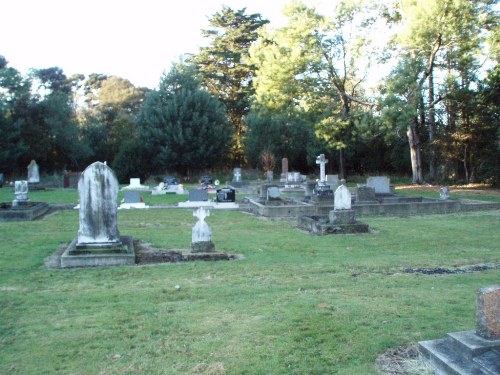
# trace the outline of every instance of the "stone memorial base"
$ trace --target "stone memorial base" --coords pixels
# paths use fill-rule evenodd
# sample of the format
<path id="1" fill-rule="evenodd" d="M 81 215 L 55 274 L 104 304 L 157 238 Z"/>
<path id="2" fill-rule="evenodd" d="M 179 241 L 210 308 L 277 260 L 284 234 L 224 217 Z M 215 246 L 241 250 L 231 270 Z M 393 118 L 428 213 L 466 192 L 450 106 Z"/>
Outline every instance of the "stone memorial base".
<path id="1" fill-rule="evenodd" d="M 300 216 L 298 219 L 298 227 L 316 235 L 339 234 L 344 234 L 365 233 L 369 232 L 369 228 L 367 224 L 362 223 L 355 220 L 355 210 L 333 210 L 329 212 L 328 217 L 322 216 Z"/>
<path id="2" fill-rule="evenodd" d="M 114 243 L 92 244 L 77 245 L 77 239 L 75 238 L 61 256 L 61 268 L 86 267 L 111 266 L 126 265 L 131 265 L 135 264 L 135 253 L 132 236 L 120 236 L 121 242 Z"/>
<path id="3" fill-rule="evenodd" d="M 123 203 L 117 208 L 120 209 L 146 209 L 150 207 L 145 204 L 146 203 L 141 202 L 139 203 Z"/>
<path id="4" fill-rule="evenodd" d="M 449 333 L 446 338 L 437 340 L 423 341 L 419 343 L 419 350 L 425 359 L 438 374 L 468 375 L 473 374 L 483 375 L 490 374 L 500 374 L 500 340 L 488 340 L 481 337 L 471 330 L 463 332 Z"/>
<path id="5" fill-rule="evenodd" d="M 23 202 L 19 203 L 15 206 L 9 203 L 0 203 L 0 222 L 5 221 L 29 221 L 34 220 L 42 216 L 48 212 L 50 207 L 47 203 L 41 202 Z"/>
<path id="6" fill-rule="evenodd" d="M 192 242 L 191 247 L 191 252 L 194 253 L 210 253 L 215 252 L 215 247 L 212 241 L 200 241 L 198 242 Z"/>
<path id="7" fill-rule="evenodd" d="M 334 200 L 333 195 L 333 191 L 331 194 L 327 194 L 321 195 L 313 194 L 310 201 L 317 205 L 332 205 L 333 207 Z"/>
<path id="8" fill-rule="evenodd" d="M 351 223 L 347 224 L 335 223 L 331 223 L 327 217 L 323 216 L 300 216 L 298 219 L 298 228 L 308 231 L 312 234 L 319 235 L 340 234 L 344 234 L 369 233 L 369 225 L 359 222 Z"/>
<path id="9" fill-rule="evenodd" d="M 419 350 L 425 360 L 437 374 L 470 375 L 500 375 L 500 284 L 480 289 L 476 292 L 476 331 L 449 333 L 446 338 L 419 342 Z"/>

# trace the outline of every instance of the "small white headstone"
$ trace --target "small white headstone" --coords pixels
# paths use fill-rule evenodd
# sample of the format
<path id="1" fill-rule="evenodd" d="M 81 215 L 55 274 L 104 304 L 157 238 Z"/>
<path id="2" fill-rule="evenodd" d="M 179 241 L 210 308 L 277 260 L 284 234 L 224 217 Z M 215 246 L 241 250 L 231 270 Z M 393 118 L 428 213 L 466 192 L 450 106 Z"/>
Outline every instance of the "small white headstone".
<path id="1" fill-rule="evenodd" d="M 35 160 L 31 160 L 31 161 L 27 168 L 28 170 L 28 183 L 39 183 L 40 181 L 39 168 Z"/>
<path id="2" fill-rule="evenodd" d="M 13 208 L 23 204 L 27 204 L 29 202 L 28 195 L 28 181 L 24 180 L 20 181 L 15 181 L 14 188 L 14 192 L 15 198 L 12 203 Z"/>
<path id="3" fill-rule="evenodd" d="M 440 188 L 440 200 L 448 200 L 450 197 L 450 192 L 448 188 L 449 187 L 444 187 Z"/>
<path id="4" fill-rule="evenodd" d="M 336 190 L 334 194 L 334 210 L 350 210 L 351 208 L 351 193 L 347 187 L 343 184 L 336 189 Z"/>
<path id="5" fill-rule="evenodd" d="M 194 211 L 193 216 L 199 218 L 192 230 L 192 243 L 202 242 L 206 242 L 211 241 L 211 234 L 212 236 L 211 230 L 207 223 L 205 222 L 205 218 L 210 216 L 210 211 L 204 207 L 200 207 Z"/>

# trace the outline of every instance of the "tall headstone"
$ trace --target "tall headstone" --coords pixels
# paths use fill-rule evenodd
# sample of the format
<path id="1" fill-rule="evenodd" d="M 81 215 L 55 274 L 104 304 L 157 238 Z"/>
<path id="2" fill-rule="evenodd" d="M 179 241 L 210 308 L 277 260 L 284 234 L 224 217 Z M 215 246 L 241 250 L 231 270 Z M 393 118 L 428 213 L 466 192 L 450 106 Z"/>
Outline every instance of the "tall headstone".
<path id="1" fill-rule="evenodd" d="M 282 166 L 281 170 L 282 170 L 281 176 L 280 178 L 281 182 L 286 182 L 286 180 L 288 172 L 288 158 L 282 158 Z"/>
<path id="2" fill-rule="evenodd" d="M 193 216 L 199 218 L 192 230 L 192 241 L 191 246 L 192 252 L 198 253 L 201 252 L 213 252 L 215 249 L 214 245 L 212 241 L 212 233 L 210 228 L 205 221 L 206 217 L 210 216 L 210 211 L 204 207 L 200 207 L 194 211 Z"/>
<path id="3" fill-rule="evenodd" d="M 12 206 L 15 207 L 26 205 L 27 205 L 29 201 L 28 196 L 28 181 L 24 180 L 20 181 L 15 181 L 14 189 L 14 194 L 15 198 L 12 203 Z"/>
<path id="4" fill-rule="evenodd" d="M 0 188 L 3 187 L 4 181 L 4 174 L 2 173 L 0 173 Z"/>
<path id="5" fill-rule="evenodd" d="M 86 168 L 82 174 L 79 181 L 78 188 L 80 205 L 79 214 L 79 221 L 80 225 L 78 235 L 76 247 L 81 248 L 104 247 L 121 245 L 121 241 L 117 224 L 117 207 L 118 181 L 113 171 L 106 164 L 99 162 L 95 162 Z"/>
<path id="6" fill-rule="evenodd" d="M 68 247 L 61 257 L 61 267 L 84 267 L 127 265 L 135 264 L 135 253 L 132 236 L 120 236 L 117 223 L 117 209 L 118 181 L 114 173 L 105 163 L 95 162 L 86 168 L 80 177 L 78 185 L 79 199 L 79 229 L 77 237 Z"/>
<path id="7" fill-rule="evenodd" d="M 39 183 L 40 181 L 39 168 L 35 160 L 31 160 L 31 161 L 27 168 L 28 170 L 28 183 Z"/>

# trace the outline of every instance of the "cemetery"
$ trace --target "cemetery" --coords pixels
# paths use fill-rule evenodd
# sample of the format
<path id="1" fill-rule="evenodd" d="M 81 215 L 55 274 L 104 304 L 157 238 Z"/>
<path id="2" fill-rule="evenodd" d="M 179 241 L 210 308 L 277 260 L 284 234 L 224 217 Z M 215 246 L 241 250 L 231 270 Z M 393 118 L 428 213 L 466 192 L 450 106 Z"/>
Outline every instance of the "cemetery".
<path id="1" fill-rule="evenodd" d="M 73 2 L 55 8 L 34 0 L 4 2 L 1 28 L 4 39 L 0 57 L 0 375 L 72 374 L 265 375 L 500 375 L 500 150 L 499 135 L 500 51 L 498 47 L 499 1 L 413 0 L 383 2 L 355 0 L 317 0 L 250 2 L 235 1 L 124 2 L 119 5 Z"/>
<path id="2" fill-rule="evenodd" d="M 45 281 L 27 294 L 34 304 L 45 294 L 40 310 L 21 309 L 25 329 L 43 332 L 43 336 L 26 337 L 13 346 L 22 354 L 24 345 L 38 346 L 34 360 L 19 367 L 28 374 L 42 368 L 52 371 L 54 364 L 42 361 L 52 350 L 63 352 L 72 345 L 63 338 L 68 335 L 81 338 L 89 324 L 95 328 L 95 340 L 103 341 L 109 349 L 102 355 L 87 345 L 85 351 L 95 358 L 92 364 L 75 360 L 58 360 L 55 365 L 70 372 L 83 367 L 89 373 L 108 365 L 120 372 L 126 366 L 141 372 L 158 373 L 158 360 L 178 373 L 188 373 L 204 362 L 209 369 L 222 365 L 226 372 L 279 373 L 284 371 L 282 357 L 298 372 L 328 372 L 377 374 L 387 365 L 388 352 L 401 345 L 407 345 L 405 358 L 396 359 L 421 370 L 401 374 L 432 373 L 432 368 L 466 368 L 459 374 L 474 370 L 497 375 L 498 340 L 484 337 L 498 332 L 498 295 L 484 297 L 483 315 L 474 334 L 475 292 L 498 284 L 498 211 L 499 198 L 482 201 L 468 195 L 459 200 L 456 191 L 436 192 L 438 197 L 403 195 L 384 184 L 382 193 L 368 183 L 348 188 L 344 179 L 335 183 L 333 194 L 325 194 L 327 201 L 314 198 L 316 183 L 305 180 L 288 192 L 285 183 L 260 181 L 260 195 L 255 198 L 264 208 L 289 210 L 278 220 L 260 220 L 251 201 L 243 203 L 247 195 L 220 184 L 213 194 L 197 185 L 187 187 L 185 195 L 153 195 L 142 189 L 120 189 L 112 170 L 103 163 L 93 163 L 81 174 L 78 189 L 35 191 L 36 200 L 47 200 L 70 208 L 78 201 L 79 210 L 63 210 L 35 221 L 1 222 L 2 282 L 4 302 L 16 300 L 17 288 L 29 289 L 36 278 Z M 426 202 L 481 202 L 473 209 L 388 209 L 389 205 L 422 205 Z M 67 309 L 84 308 L 103 322 L 82 317 L 79 324 L 64 323 Z M 23 182 L 15 189 L 2 187 L 2 201 L 11 193 L 18 207 L 28 200 Z M 134 195 L 138 195 L 150 209 L 119 210 L 120 201 Z M 95 285 L 77 299 L 66 296 L 63 310 L 57 302 L 67 291 L 77 291 L 82 283 Z M 151 344 L 165 348 L 152 357 L 149 345 L 144 346 L 137 341 L 144 334 L 153 334 Z M 484 348 L 457 354 L 446 346 L 470 346 L 470 340 Z M 169 359 L 169 352 L 185 347 L 193 354 L 185 358 L 174 356 L 175 366 Z M 36 266 L 23 280 L 16 279 L 17 269 Z M 216 211 L 215 204 L 239 204 L 239 208 Z M 385 215 L 359 207 L 385 206 Z M 23 231 L 27 246 L 15 240 L 19 229 Z M 36 320 L 44 322 L 44 327 L 59 326 L 59 330 L 47 330 L 34 324 Z M 242 354 L 236 358 L 227 349 L 236 347 Z M 129 332 L 130 337 L 124 342 L 118 332 Z M 119 302 L 125 297 L 132 302 L 127 308 Z M 203 353 L 218 351 L 213 361 Z M 20 252 L 30 251 L 30 257 L 19 258 Z M 391 215 L 406 217 L 405 225 Z M 442 234 L 453 227 L 453 238 Z M 118 317 L 120 324 L 109 319 L 108 314 Z M 241 346 L 245 341 L 263 346 Z M 110 336 L 109 325 L 119 330 Z M 3 363 L 14 363 L 7 354 Z M 181 207 L 186 198 L 193 205 Z M 118 276 L 121 285 L 111 287 Z M 149 299 L 164 301 L 151 305 Z M 66 200 L 72 190 L 73 202 Z M 231 336 L 222 333 L 220 324 Z M 269 359 L 254 361 L 255 356 Z M 272 354 L 263 357 L 261 350 Z"/>

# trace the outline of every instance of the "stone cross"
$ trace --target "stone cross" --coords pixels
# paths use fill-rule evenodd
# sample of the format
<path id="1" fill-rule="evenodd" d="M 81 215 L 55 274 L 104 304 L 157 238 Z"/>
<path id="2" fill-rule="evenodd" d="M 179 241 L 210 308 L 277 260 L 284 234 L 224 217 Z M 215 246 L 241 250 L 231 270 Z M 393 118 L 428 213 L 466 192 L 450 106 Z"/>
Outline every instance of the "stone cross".
<path id="1" fill-rule="evenodd" d="M 319 164 L 320 166 L 320 182 L 323 183 L 326 181 L 326 177 L 325 168 L 326 163 L 328 163 L 328 160 L 326 159 L 324 154 L 320 154 L 316 159 L 316 164 Z"/>
<path id="2" fill-rule="evenodd" d="M 210 211 L 205 209 L 204 207 L 199 207 L 198 209 L 193 211 L 193 216 L 198 218 L 199 220 L 203 222 L 206 217 L 210 216 Z"/>
<path id="3" fill-rule="evenodd" d="M 193 215 L 199 219 L 192 230 L 192 242 L 191 246 L 193 252 L 209 252 L 214 251 L 214 246 L 211 240 L 212 233 L 210 228 L 204 220 L 206 217 L 210 215 L 210 211 L 203 207 L 199 207 L 199 208 L 193 211 Z"/>
<path id="4" fill-rule="evenodd" d="M 241 168 L 234 168 L 233 172 L 234 176 L 234 181 L 237 182 L 241 182 Z"/>

